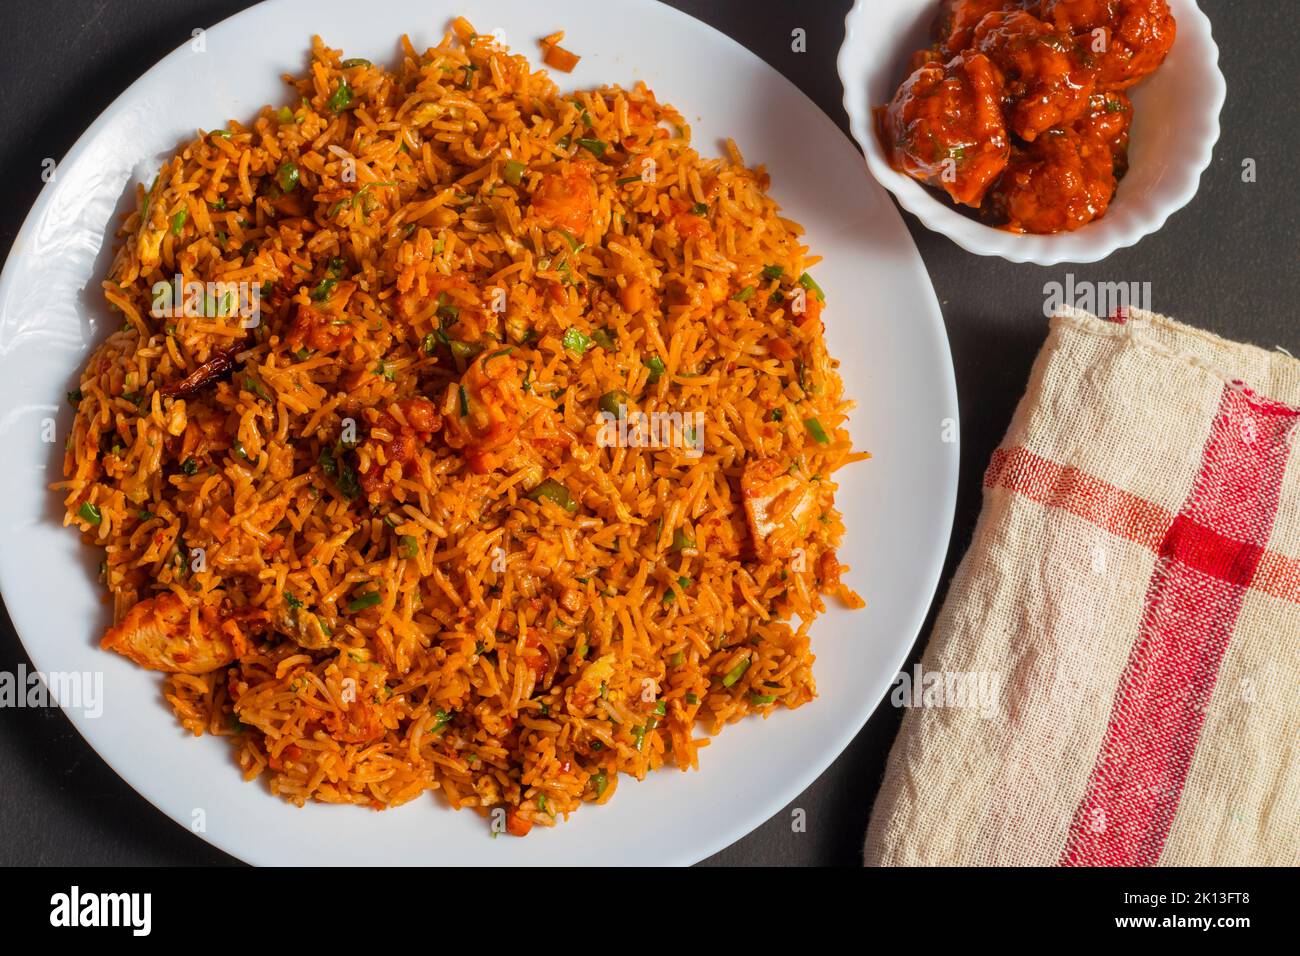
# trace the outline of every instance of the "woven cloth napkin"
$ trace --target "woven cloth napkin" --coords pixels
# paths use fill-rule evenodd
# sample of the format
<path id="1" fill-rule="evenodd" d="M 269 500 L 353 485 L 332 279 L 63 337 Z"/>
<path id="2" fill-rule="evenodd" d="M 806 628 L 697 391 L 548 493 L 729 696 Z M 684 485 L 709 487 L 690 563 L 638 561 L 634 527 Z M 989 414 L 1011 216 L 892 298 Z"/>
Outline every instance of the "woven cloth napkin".
<path id="1" fill-rule="evenodd" d="M 874 808 L 865 844 L 868 865 L 1295 865 L 1300 862 L 1300 457 L 1295 439 L 1300 413 L 1300 363 L 1284 353 L 1228 342 L 1154 314 L 1133 310 L 1106 321 L 1074 310 L 1056 316 L 1010 428 L 986 470 L 983 511 L 923 656 L 910 702 Z M 997 689 L 980 707 L 962 687 Z"/>

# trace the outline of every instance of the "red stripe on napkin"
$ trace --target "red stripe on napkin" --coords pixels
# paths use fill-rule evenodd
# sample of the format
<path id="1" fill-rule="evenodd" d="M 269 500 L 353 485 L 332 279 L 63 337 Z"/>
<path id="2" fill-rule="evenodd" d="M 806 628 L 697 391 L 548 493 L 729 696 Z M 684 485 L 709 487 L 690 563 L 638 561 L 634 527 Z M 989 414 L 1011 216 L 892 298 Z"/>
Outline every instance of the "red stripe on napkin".
<path id="1" fill-rule="evenodd" d="M 1248 588 L 1256 577 L 1273 524 L 1297 412 L 1228 386 L 1224 392 L 1191 494 L 1159 544 L 1156 568 L 1148 588 L 1142 624 L 1114 700 L 1105 736 L 1084 796 L 1074 814 L 1061 865 L 1154 865 L 1163 850 L 1183 789 L 1221 663 Z"/>

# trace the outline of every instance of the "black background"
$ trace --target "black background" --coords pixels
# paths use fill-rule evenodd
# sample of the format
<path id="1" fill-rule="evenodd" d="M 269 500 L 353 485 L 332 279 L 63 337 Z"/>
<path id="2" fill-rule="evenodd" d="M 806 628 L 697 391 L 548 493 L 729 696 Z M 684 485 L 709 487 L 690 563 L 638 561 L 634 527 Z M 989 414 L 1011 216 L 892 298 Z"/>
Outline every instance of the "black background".
<path id="1" fill-rule="evenodd" d="M 956 367 L 964 447 L 953 544 L 940 593 L 968 540 L 979 508 L 980 477 L 1021 393 L 1032 360 L 1045 336 L 1044 285 L 1072 271 L 1078 280 L 1151 282 L 1154 309 L 1222 335 L 1297 352 L 1294 304 L 1300 300 L 1300 194 L 1296 174 L 1299 139 L 1296 3 L 1292 0 L 1200 0 L 1211 19 L 1229 89 L 1221 138 L 1196 198 L 1158 233 L 1094 266 L 1034 267 L 970 255 L 905 215 L 942 305 Z M 41 186 L 42 159 L 62 156 L 100 112 L 144 71 L 190 36 L 251 4 L 245 0 L 4 0 L 0 5 L 0 63 L 5 79 L 0 100 L 0 172 L 7 191 L 0 209 L 0 238 L 5 254 Z M 94 754 L 59 711 L 0 709 L 0 862 L 7 864 L 191 864 L 235 862 L 152 809 Z M 860 861 L 862 835 L 900 715 L 888 704 L 877 712 L 842 756 L 781 814 L 707 862 L 728 865 L 853 864 Z M 671 0 L 678 7 L 735 38 L 790 78 L 847 132 L 835 62 L 849 0 Z M 0 669 L 12 671 L 29 662 L 6 616 L 0 622 Z M 807 832 L 791 832 L 789 809 L 806 810 Z M 791 52 L 791 30 L 806 30 L 807 52 Z M 1257 162 L 1258 182 L 1242 183 L 1242 161 Z M 608 0 L 600 15 L 619 16 L 619 0 Z"/>

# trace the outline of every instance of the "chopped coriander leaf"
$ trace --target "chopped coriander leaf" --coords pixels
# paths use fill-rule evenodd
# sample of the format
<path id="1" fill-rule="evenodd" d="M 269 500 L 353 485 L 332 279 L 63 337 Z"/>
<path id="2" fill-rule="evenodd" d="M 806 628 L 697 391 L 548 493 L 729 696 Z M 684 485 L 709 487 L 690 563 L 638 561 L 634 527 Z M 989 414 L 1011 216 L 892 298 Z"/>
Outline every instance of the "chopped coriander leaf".
<path id="1" fill-rule="evenodd" d="M 784 420 L 784 410 L 780 408 L 773 408 L 770 413 L 770 416 L 773 421 L 780 422 Z"/>
<path id="2" fill-rule="evenodd" d="M 437 336 L 432 331 L 423 336 L 422 345 L 423 352 L 427 355 L 433 355 L 436 350 L 437 344 Z"/>
<path id="3" fill-rule="evenodd" d="M 692 209 L 693 214 L 700 217 L 707 217 L 709 210 L 707 203 L 695 203 Z"/>
<path id="4" fill-rule="evenodd" d="M 73 407 L 77 407 L 83 399 L 83 392 L 78 388 L 67 393 L 67 398 L 69 402 Z"/>
<path id="5" fill-rule="evenodd" d="M 193 457 L 189 457 L 182 462 L 180 468 L 182 472 L 188 476 L 192 476 L 196 474 L 198 470 L 198 463 Z"/>
<path id="6" fill-rule="evenodd" d="M 317 286 L 313 288 L 309 294 L 311 299 L 318 302 L 328 299 L 338 280 L 331 276 L 326 276 Z"/>
<path id="7" fill-rule="evenodd" d="M 452 719 L 454 715 L 439 707 L 435 712 L 435 719 L 429 730 L 430 733 L 435 733 L 443 729 Z"/>
<path id="8" fill-rule="evenodd" d="M 295 610 L 304 606 L 302 601 L 294 596 L 292 592 L 286 591 L 283 594 L 284 599 L 290 608 Z"/>

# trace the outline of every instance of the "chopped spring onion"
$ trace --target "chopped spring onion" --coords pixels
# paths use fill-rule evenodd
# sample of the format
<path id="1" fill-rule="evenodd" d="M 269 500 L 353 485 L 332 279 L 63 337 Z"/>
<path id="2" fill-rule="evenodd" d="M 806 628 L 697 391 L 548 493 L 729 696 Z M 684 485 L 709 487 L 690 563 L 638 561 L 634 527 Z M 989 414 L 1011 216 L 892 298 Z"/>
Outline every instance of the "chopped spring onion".
<path id="1" fill-rule="evenodd" d="M 624 185 L 634 183 L 642 182 L 642 176 L 638 174 L 633 176 L 623 177 L 616 180 L 616 185 Z"/>
<path id="2" fill-rule="evenodd" d="M 419 544 L 417 538 L 412 535 L 400 535 L 398 551 L 400 557 L 407 559 L 413 559 L 417 557 L 419 552 Z"/>
<path id="3" fill-rule="evenodd" d="M 523 175 L 527 168 L 524 163 L 512 159 L 506 161 L 503 173 L 503 179 L 508 183 L 516 186 L 521 184 Z"/>
<path id="4" fill-rule="evenodd" d="M 756 290 L 755 286 L 750 285 L 745 287 L 735 294 L 732 298 L 734 301 L 745 302 L 753 296 Z"/>
<path id="5" fill-rule="evenodd" d="M 601 158 L 609 145 L 599 139 L 589 138 L 579 138 L 577 142 L 579 146 L 586 149 L 596 157 Z"/>
<path id="6" fill-rule="evenodd" d="M 198 470 L 198 463 L 192 456 L 183 461 L 180 467 L 182 472 L 188 476 L 192 476 L 196 474 Z"/>
<path id="7" fill-rule="evenodd" d="M 563 344 L 565 348 L 576 353 L 579 356 L 583 355 L 591 343 L 591 338 L 585 333 L 575 327 L 571 327 L 565 331 L 563 338 Z"/>
<path id="8" fill-rule="evenodd" d="M 671 656 L 669 660 L 669 665 L 673 667 L 681 666 L 684 662 L 685 658 L 684 652 L 678 651 Z"/>
<path id="9" fill-rule="evenodd" d="M 768 265 L 763 268 L 762 273 L 763 277 L 769 279 L 780 279 L 784 273 L 784 268 L 779 265 Z"/>
<path id="10" fill-rule="evenodd" d="M 437 337 L 435 333 L 429 332 L 423 337 L 422 344 L 423 351 L 427 355 L 433 355 L 436 350 L 437 344 Z"/>
<path id="11" fill-rule="evenodd" d="M 826 432 L 818 419 L 813 416 L 804 420 L 804 424 L 808 432 L 817 443 L 822 444 L 828 444 L 830 440 Z"/>
<path id="12" fill-rule="evenodd" d="M 568 512 L 575 512 L 579 506 L 573 499 L 568 489 L 561 483 L 553 479 L 548 478 L 538 485 L 528 493 L 527 498 L 539 503 L 544 499 L 549 500 Z"/>
<path id="13" fill-rule="evenodd" d="M 171 220 L 170 231 L 173 236 L 179 235 L 188 218 L 188 208 L 182 207 L 172 216 Z"/>
<path id="14" fill-rule="evenodd" d="M 346 80 L 341 80 L 338 87 L 330 97 L 327 102 L 327 107 L 334 113 L 339 113 L 346 109 L 351 105 L 353 98 L 352 91 Z"/>
<path id="15" fill-rule="evenodd" d="M 674 530 L 672 546 L 673 550 L 679 552 L 685 550 L 696 548 L 696 542 L 688 535 L 684 529 L 680 527 Z"/>
<path id="16" fill-rule="evenodd" d="M 380 604 L 382 599 L 380 594 L 374 591 L 359 595 L 349 602 L 346 606 L 347 612 L 354 613 Z"/>
<path id="17" fill-rule="evenodd" d="M 756 705 L 763 705 L 773 703 L 776 699 L 775 695 L 765 695 L 751 694 L 751 702 Z"/>
<path id="18" fill-rule="evenodd" d="M 458 340 L 451 340 L 449 344 L 453 357 L 463 360 L 469 360 L 475 357 L 482 350 L 482 346 L 475 343 L 469 343 Z"/>
<path id="19" fill-rule="evenodd" d="M 663 700 L 659 700 L 656 704 L 655 708 L 653 709 L 652 713 L 658 716 L 666 716 L 667 703 Z"/>
<path id="20" fill-rule="evenodd" d="M 225 139 L 229 139 L 232 137 L 232 133 L 228 130 L 213 130 L 210 135 Z"/>
<path id="21" fill-rule="evenodd" d="M 626 407 L 629 401 L 628 393 L 620 388 L 605 393 L 601 396 L 598 403 L 601 411 L 618 417 L 621 413 L 621 409 Z"/>
<path id="22" fill-rule="evenodd" d="M 291 162 L 286 162 L 279 167 L 276 176 L 277 182 L 283 192 L 286 193 L 290 192 L 297 187 L 300 179 L 300 175 L 297 165 Z"/>
<path id="23" fill-rule="evenodd" d="M 373 65 L 368 59 L 362 58 L 350 58 L 341 62 L 340 67 L 344 69 L 348 69 L 358 67 L 369 67 Z"/>
<path id="24" fill-rule="evenodd" d="M 282 106 L 277 110 L 276 115 L 277 121 L 283 125 L 293 123 L 295 119 L 294 114 L 291 108 L 287 106 Z"/>
<path id="25" fill-rule="evenodd" d="M 798 278 L 798 284 L 807 290 L 812 292 L 817 296 L 818 300 L 824 302 L 825 298 L 824 292 L 816 282 L 812 278 L 809 273 L 805 272 Z"/>
<path id="26" fill-rule="evenodd" d="M 593 342 L 601 348 L 607 351 L 614 351 L 616 348 L 616 338 L 612 330 L 604 327 L 594 330 L 591 334 L 591 338 Z"/>
<path id="27" fill-rule="evenodd" d="M 435 733 L 443 729 L 452 719 L 454 714 L 446 712 L 443 708 L 438 708 L 435 712 L 435 719 L 429 730 L 430 733 Z"/>
<path id="28" fill-rule="evenodd" d="M 744 674 L 751 665 L 751 659 L 747 657 L 732 668 L 723 678 L 723 686 L 728 688 L 734 685 Z"/>
<path id="29" fill-rule="evenodd" d="M 608 778 L 605 770 L 601 769 L 591 778 L 596 795 L 598 799 L 603 796 L 607 789 L 608 785 Z M 592 749 L 596 749 L 594 745 L 600 742 L 594 740 Z"/>
<path id="30" fill-rule="evenodd" d="M 102 514 L 99 508 L 95 505 L 89 502 L 83 502 L 79 509 L 79 514 L 84 520 L 93 525 L 99 525 L 102 520 Z"/>
<path id="31" fill-rule="evenodd" d="M 700 217 L 707 217 L 710 209 L 706 203 L 696 203 L 691 210 L 693 214 Z"/>
<path id="32" fill-rule="evenodd" d="M 458 387 L 459 397 L 459 410 L 461 418 L 469 416 L 469 404 L 467 390 L 463 384 Z"/>
<path id="33" fill-rule="evenodd" d="M 648 359 L 643 360 L 643 364 L 648 368 L 651 373 L 647 380 L 649 384 L 656 384 L 667 369 L 661 357 L 653 356 Z"/>
<path id="34" fill-rule="evenodd" d="M 67 392 L 67 398 L 69 402 L 73 407 L 77 407 L 83 399 L 83 394 L 80 388 Z"/>
<path id="35" fill-rule="evenodd" d="M 699 698 L 694 692 L 689 692 L 683 697 L 688 705 L 695 705 L 699 703 Z"/>

